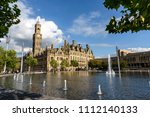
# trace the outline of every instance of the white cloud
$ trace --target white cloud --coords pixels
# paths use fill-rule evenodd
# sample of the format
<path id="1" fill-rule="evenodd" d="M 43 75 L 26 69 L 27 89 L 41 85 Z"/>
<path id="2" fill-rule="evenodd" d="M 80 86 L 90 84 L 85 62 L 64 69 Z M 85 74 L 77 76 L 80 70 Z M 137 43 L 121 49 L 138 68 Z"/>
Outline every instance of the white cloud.
<path id="1" fill-rule="evenodd" d="M 22 51 L 22 48 L 22 47 L 18 45 L 14 45 L 16 46 L 11 49 L 16 49 L 17 54 L 18 53 Z M 26 53 L 33 50 L 31 49 L 33 48 L 27 47 L 26 46 L 23 50 L 25 50 L 22 52 Z"/>
<path id="2" fill-rule="evenodd" d="M 32 8 L 27 6 L 25 3 L 27 1 L 22 0 L 17 2 L 18 6 L 21 11 L 21 14 L 19 18 L 20 18 L 21 22 L 18 24 L 11 27 L 9 31 L 9 36 L 10 34 L 11 40 L 10 45 L 15 45 L 14 46 L 15 50 L 22 50 L 17 48 L 21 48 L 21 44 L 24 42 L 26 47 L 29 48 L 31 48 L 32 42 L 32 38 L 33 36 L 35 23 L 37 22 L 37 18 L 35 18 L 31 17 L 35 15 Z M 57 44 L 62 43 L 64 37 L 63 34 L 62 30 L 58 28 L 54 21 L 47 20 L 43 18 L 40 18 L 41 27 L 41 31 L 42 37 L 43 42 L 47 42 Z"/>
<path id="3" fill-rule="evenodd" d="M 139 52 L 150 51 L 150 48 L 143 48 L 140 47 L 136 48 L 129 48 L 127 49 L 133 52 Z"/>
<path id="4" fill-rule="evenodd" d="M 71 28 L 68 29 L 68 32 L 79 35 L 90 36 L 92 36 L 100 34 L 106 34 L 105 27 L 105 25 L 100 22 L 100 13 L 96 11 L 94 12 L 92 12 L 88 14 L 83 14 L 78 17 L 78 18 L 73 21 L 73 26 L 72 24 Z"/>
<path id="5" fill-rule="evenodd" d="M 115 45 L 104 43 L 97 43 L 95 44 L 90 44 L 90 46 L 101 47 L 115 47 Z"/>
<path id="6" fill-rule="evenodd" d="M 17 43 L 14 39 L 11 39 L 10 43 L 8 45 L 8 49 L 13 49 L 17 52 L 21 52 L 22 50 L 23 43 L 19 45 Z M 7 39 L 4 38 L 0 39 L 1 41 L 0 46 L 1 46 L 6 49 L 7 48 L 6 45 L 6 40 Z M 25 53 L 32 50 L 32 48 L 30 47 L 25 47 L 24 50 Z"/>
<path id="7" fill-rule="evenodd" d="M 20 19 L 21 18 L 22 19 L 26 18 L 24 19 L 28 18 L 34 14 L 33 11 L 33 9 L 32 8 L 25 5 L 25 2 L 27 1 L 22 0 L 20 1 L 18 1 L 17 4 L 19 8 L 21 11 Z"/>
<path id="8" fill-rule="evenodd" d="M 89 18 L 90 19 L 99 18 L 101 16 L 100 13 L 101 12 L 95 11 L 91 12 L 90 11 Z"/>
<path id="9" fill-rule="evenodd" d="M 90 43 L 89 45 L 92 47 L 116 47 L 116 45 L 105 43 Z M 81 43 L 79 44 L 86 45 L 87 43 L 78 42 Z"/>

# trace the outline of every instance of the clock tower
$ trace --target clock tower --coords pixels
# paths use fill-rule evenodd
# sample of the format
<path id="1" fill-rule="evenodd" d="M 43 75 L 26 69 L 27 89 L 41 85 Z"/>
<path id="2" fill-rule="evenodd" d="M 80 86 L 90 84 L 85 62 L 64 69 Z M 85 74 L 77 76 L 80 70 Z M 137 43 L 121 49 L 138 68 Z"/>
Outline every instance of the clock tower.
<path id="1" fill-rule="evenodd" d="M 41 32 L 41 25 L 39 21 L 39 19 L 35 25 L 35 33 L 33 35 L 33 56 L 35 56 L 40 52 L 41 48 L 42 35 Z"/>

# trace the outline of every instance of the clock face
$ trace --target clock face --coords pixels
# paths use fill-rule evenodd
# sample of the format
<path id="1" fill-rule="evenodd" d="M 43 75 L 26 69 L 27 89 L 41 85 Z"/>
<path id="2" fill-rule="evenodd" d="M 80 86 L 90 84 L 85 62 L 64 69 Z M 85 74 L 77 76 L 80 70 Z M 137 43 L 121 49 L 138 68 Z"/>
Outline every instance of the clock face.
<path id="1" fill-rule="evenodd" d="M 37 34 L 37 37 L 40 37 L 40 34 Z"/>

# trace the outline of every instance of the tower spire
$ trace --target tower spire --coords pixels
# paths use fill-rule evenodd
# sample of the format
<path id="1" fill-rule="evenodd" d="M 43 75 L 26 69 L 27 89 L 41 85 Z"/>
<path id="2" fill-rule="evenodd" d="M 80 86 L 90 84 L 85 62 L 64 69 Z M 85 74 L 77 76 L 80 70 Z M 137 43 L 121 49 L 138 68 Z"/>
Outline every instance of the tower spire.
<path id="1" fill-rule="evenodd" d="M 37 23 L 41 24 L 40 23 L 40 16 L 38 16 L 37 19 Z"/>
<path id="2" fill-rule="evenodd" d="M 37 18 L 38 20 L 36 24 L 35 25 L 35 33 L 33 35 L 33 56 L 35 56 L 40 52 L 41 48 L 42 35 L 41 32 L 41 25 L 39 21 L 39 18 Z"/>

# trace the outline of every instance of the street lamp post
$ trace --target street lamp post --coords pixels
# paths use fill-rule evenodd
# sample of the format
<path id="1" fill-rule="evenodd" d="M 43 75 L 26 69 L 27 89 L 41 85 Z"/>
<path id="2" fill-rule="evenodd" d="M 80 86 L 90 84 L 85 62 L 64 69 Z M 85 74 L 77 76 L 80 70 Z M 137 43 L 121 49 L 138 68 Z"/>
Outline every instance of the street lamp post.
<path id="1" fill-rule="evenodd" d="M 8 47 L 10 40 L 10 36 L 6 36 L 6 59 L 7 59 L 7 54 Z M 8 60 L 6 60 L 5 59 L 4 69 L 3 73 L 7 72 L 6 71 L 6 66 L 7 62 L 6 61 Z"/>
<path id="2" fill-rule="evenodd" d="M 21 61 L 20 72 L 22 75 L 23 69 L 23 62 L 24 50 L 24 44 L 23 42 L 22 48 L 22 52 Z"/>
<path id="3" fill-rule="evenodd" d="M 116 45 L 116 51 L 118 64 L 118 68 L 119 72 L 118 70 L 119 74 L 119 78 L 121 78 L 121 74 L 120 65 L 120 58 L 118 52 L 118 47 Z"/>

